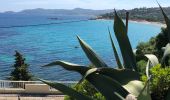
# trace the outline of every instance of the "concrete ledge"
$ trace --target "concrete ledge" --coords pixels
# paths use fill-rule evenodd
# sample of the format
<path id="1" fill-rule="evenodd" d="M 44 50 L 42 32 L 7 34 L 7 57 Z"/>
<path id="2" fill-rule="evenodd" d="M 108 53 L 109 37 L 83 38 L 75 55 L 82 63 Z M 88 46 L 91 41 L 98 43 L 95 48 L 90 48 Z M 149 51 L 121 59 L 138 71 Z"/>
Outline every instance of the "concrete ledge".
<path id="1" fill-rule="evenodd" d="M 58 95 L 58 94 L 62 95 L 63 93 L 45 84 L 40 81 L 18 81 L 4 80 L 0 80 L 0 94 L 12 94 L 10 93 L 15 94 L 42 94 L 49 95 L 47 94 L 52 95 Z M 73 84 L 75 84 L 78 82 L 76 81 L 53 81 L 55 82 L 64 84 L 70 86 Z"/>
<path id="2" fill-rule="evenodd" d="M 25 84 L 25 93 L 47 93 L 49 90 L 50 89 L 48 85 L 44 84 Z"/>
<path id="3" fill-rule="evenodd" d="M 55 89 L 50 89 L 50 87 L 48 85 L 44 84 L 26 84 L 25 87 L 25 93 L 29 93 L 33 94 L 37 93 L 38 94 L 63 94 L 61 92 Z"/>
<path id="4" fill-rule="evenodd" d="M 8 94 L 13 93 L 24 93 L 25 89 L 19 88 L 3 88 L 5 89 L 0 89 L 0 93 L 10 93 Z"/>
<path id="5" fill-rule="evenodd" d="M 30 95 L 23 94 L 25 95 L 19 94 L 0 94 L 0 100 L 64 100 L 64 95 L 31 95 L 29 94 Z"/>
<path id="6" fill-rule="evenodd" d="M 25 89 L 23 88 L 0 88 L 0 94 L 51 94 L 56 95 L 54 94 L 58 95 L 62 95 L 63 93 L 53 88 L 49 88 L 51 87 L 45 84 L 25 84 Z"/>

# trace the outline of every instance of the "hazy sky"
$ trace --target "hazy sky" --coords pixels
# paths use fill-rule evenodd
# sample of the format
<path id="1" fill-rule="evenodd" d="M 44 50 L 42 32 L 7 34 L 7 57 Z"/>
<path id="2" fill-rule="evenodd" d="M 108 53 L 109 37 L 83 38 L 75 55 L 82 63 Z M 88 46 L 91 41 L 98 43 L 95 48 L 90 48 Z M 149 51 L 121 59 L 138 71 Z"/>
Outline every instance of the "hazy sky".
<path id="1" fill-rule="evenodd" d="M 43 8 L 50 9 L 69 9 L 78 8 L 96 9 L 114 9 L 112 8 L 121 9 L 129 9 L 139 7 L 153 7 L 157 6 L 156 0 L 1 0 L 0 3 L 0 12 L 9 11 L 19 11 L 25 9 Z M 170 6 L 170 0 L 158 0 L 162 6 Z"/>

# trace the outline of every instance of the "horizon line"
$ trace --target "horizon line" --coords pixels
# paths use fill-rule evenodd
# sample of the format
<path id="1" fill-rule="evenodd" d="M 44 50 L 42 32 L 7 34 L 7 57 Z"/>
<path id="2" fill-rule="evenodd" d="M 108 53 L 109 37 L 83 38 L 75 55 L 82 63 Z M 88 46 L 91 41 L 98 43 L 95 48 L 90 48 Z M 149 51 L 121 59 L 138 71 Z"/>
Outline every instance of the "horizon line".
<path id="1" fill-rule="evenodd" d="M 53 8 L 55 9 L 51 8 L 37 8 L 39 7 L 36 8 L 24 9 L 16 11 L 9 10 L 5 11 L 0 11 L 0 13 L 6 13 L 10 12 L 17 13 L 22 12 L 26 10 L 34 10 L 38 9 L 47 10 L 73 10 L 78 9 L 91 10 L 113 10 L 116 8 L 110 9 L 112 8 L 108 9 L 98 9 L 84 8 L 79 7 L 73 8 L 68 9 L 70 8 L 63 9 L 65 8 Z M 137 7 L 126 9 L 127 8 L 117 9 L 115 10 L 132 10 L 138 8 L 138 9 L 141 8 L 159 8 L 159 6 L 155 7 L 157 6 L 152 6 L 154 7 Z M 170 7 L 170 6 L 165 6 L 162 8 L 166 8 Z"/>

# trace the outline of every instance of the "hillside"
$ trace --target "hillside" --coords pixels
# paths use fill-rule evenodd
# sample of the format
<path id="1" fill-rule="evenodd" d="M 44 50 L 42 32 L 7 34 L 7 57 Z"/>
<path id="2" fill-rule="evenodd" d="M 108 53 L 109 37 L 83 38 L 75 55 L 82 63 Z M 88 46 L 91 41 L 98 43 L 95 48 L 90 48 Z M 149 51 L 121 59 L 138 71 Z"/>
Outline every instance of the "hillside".
<path id="1" fill-rule="evenodd" d="M 95 17 L 102 14 L 108 13 L 114 11 L 110 9 L 106 10 L 108 9 L 104 10 L 100 10 L 84 9 L 80 8 L 70 9 L 46 9 L 38 8 L 36 9 L 27 9 L 19 12 L 7 11 L 9 12 L 0 13 L 0 16 L 46 16 L 51 17 L 66 16 L 84 16 L 88 18 Z"/>
<path id="2" fill-rule="evenodd" d="M 136 9 L 129 10 L 119 10 L 117 11 L 122 18 L 125 19 L 125 15 L 126 17 L 125 13 L 128 11 L 129 13 L 129 19 L 134 20 L 143 20 L 150 21 L 159 22 L 163 22 L 163 16 L 162 16 L 159 8 L 134 8 Z M 113 19 L 114 17 L 114 12 L 110 12 L 112 13 L 107 13 L 99 16 L 96 18 L 101 19 Z M 170 7 L 168 7 L 164 8 L 165 11 L 168 16 L 170 16 Z"/>

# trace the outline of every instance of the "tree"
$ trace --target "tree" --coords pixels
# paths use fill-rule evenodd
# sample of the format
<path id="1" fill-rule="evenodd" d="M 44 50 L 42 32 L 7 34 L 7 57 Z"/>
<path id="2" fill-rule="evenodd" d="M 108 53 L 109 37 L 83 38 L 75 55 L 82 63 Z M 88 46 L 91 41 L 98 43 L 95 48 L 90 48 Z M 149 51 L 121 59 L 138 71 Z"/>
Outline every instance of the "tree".
<path id="1" fill-rule="evenodd" d="M 12 71 L 9 79 L 12 80 L 21 80 L 26 81 L 31 80 L 32 76 L 29 72 L 28 69 L 28 67 L 29 65 L 25 63 L 25 58 L 23 58 L 23 57 L 18 51 L 14 51 L 17 53 L 13 56 L 15 56 L 15 64 L 13 65 L 14 69 Z"/>
<path id="2" fill-rule="evenodd" d="M 161 58 L 163 56 L 163 52 L 162 47 L 165 47 L 166 45 L 169 41 L 168 36 L 168 32 L 167 28 L 162 28 L 160 33 L 156 36 L 156 43 L 155 48 L 156 46 L 157 54 L 158 58 Z"/>

